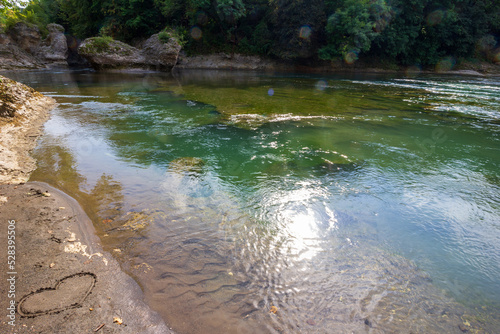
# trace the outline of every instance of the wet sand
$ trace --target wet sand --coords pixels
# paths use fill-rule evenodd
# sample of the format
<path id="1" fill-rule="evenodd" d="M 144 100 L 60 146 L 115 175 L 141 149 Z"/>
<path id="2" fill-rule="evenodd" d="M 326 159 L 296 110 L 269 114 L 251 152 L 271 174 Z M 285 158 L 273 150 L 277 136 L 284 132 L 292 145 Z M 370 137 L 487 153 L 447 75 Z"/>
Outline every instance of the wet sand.
<path id="1" fill-rule="evenodd" d="M 62 192 L 44 183 L 30 182 L 23 185 L 0 185 L 0 199 L 2 203 L 0 207 L 0 243 L 5 250 L 8 243 L 8 230 L 15 239 L 15 264 L 11 269 L 7 265 L 7 252 L 1 252 L 2 274 L 2 283 L 0 287 L 2 318 L 0 325 L 0 333 L 90 333 L 99 328 L 98 333 L 171 333 L 159 315 L 148 307 L 143 300 L 142 291 L 135 281 L 123 272 L 114 258 L 108 253 L 103 251 L 90 220 L 76 201 Z M 8 317 L 10 300 L 15 300 L 15 311 L 12 318 Z M 12 319 L 15 325 L 9 324 Z"/>

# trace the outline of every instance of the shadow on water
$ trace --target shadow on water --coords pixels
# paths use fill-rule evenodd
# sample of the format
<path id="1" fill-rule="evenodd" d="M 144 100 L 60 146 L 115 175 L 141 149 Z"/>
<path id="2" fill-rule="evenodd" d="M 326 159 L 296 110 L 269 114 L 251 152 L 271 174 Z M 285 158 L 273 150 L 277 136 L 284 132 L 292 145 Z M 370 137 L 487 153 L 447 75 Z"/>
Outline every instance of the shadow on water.
<path id="1" fill-rule="evenodd" d="M 152 73 L 102 74 L 88 72 L 14 73 L 19 79 L 52 96 L 60 103 L 45 126 L 45 132 L 35 153 L 39 167 L 31 179 L 49 182 L 77 198 L 93 219 L 104 246 L 141 285 L 150 304 L 180 333 L 287 333 L 372 332 L 459 333 L 463 330 L 492 333 L 499 327 L 500 267 L 498 223 L 500 217 L 498 103 L 494 96 L 500 86 L 495 80 L 479 79 L 364 77 L 324 77 L 202 71 L 185 71 L 172 76 Z"/>

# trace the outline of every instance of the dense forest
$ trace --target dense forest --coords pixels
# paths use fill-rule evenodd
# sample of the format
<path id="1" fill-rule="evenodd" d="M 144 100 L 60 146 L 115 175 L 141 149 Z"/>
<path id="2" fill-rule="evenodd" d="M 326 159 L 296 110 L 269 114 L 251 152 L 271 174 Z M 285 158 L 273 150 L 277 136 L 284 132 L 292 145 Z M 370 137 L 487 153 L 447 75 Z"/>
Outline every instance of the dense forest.
<path id="1" fill-rule="evenodd" d="M 44 27 L 47 23 L 54 22 L 63 25 L 68 33 L 83 38 L 100 35 L 109 36 L 132 44 L 162 30 L 174 31 L 188 54 L 220 52 L 235 52 L 273 57 L 279 59 L 299 61 L 310 61 L 342 59 L 349 64 L 360 58 L 375 59 L 381 63 L 411 66 L 428 66 L 436 64 L 444 59 L 459 60 L 478 59 L 500 62 L 500 1 L 496 0 L 42 0 L 26 1 L 23 9 L 11 4 L 14 0 L 0 0 L 0 24 L 6 29 L 20 19 Z"/>

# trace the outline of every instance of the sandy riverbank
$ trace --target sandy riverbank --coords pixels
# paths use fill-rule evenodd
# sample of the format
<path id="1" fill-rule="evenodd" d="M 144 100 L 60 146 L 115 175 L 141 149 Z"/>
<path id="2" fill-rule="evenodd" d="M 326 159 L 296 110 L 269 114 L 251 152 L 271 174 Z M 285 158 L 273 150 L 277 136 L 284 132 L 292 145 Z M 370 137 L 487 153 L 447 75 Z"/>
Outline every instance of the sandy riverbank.
<path id="1" fill-rule="evenodd" d="M 171 333 L 159 315 L 144 302 L 142 291 L 136 282 L 122 271 L 116 260 L 108 253 L 103 251 L 91 221 L 77 202 L 66 194 L 44 183 L 32 182 L 25 183 L 35 167 L 35 162 L 28 154 L 34 148 L 44 122 L 48 119 L 49 111 L 55 106 L 55 102 L 30 88 L 1 77 L 3 86 L 0 109 L 5 111 L 14 105 L 17 115 L 0 117 L 0 232 L 1 261 L 0 307 L 2 316 L 0 322 L 0 333 Z"/>

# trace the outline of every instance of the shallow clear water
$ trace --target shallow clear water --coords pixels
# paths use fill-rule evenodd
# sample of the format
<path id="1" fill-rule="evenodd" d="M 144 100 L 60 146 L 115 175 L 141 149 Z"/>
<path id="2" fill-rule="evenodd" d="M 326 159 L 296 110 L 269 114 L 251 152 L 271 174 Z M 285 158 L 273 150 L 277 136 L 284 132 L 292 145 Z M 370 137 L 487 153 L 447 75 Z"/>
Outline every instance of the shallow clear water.
<path id="1" fill-rule="evenodd" d="M 127 74 L 99 74 L 88 72 L 39 72 L 7 74 L 55 98 L 60 104 L 45 127 L 45 132 L 35 153 L 39 167 L 31 179 L 49 182 L 77 198 L 93 219 L 104 245 L 141 285 L 150 304 L 180 333 L 406 332 L 439 333 L 461 332 L 458 326 L 492 333 L 499 328 L 500 292 L 500 78 L 437 76 L 339 76 L 281 75 L 204 71 L 186 71 L 173 76 L 155 73 Z"/>

